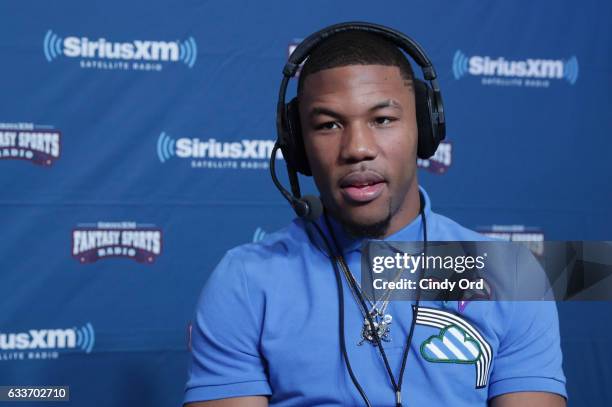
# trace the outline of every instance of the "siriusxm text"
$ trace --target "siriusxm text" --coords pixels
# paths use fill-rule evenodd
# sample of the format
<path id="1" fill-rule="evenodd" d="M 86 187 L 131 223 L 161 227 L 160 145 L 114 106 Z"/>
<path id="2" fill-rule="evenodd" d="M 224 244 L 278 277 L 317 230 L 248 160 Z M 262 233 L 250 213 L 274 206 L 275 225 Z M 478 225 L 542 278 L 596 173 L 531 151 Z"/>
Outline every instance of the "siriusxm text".
<path id="1" fill-rule="evenodd" d="M 180 45 L 178 41 L 145 41 L 137 40 L 129 42 L 110 42 L 103 38 L 96 40 L 91 40 L 86 37 L 71 37 L 64 38 L 64 55 L 68 57 L 95 58 L 101 58 L 131 60 L 158 61 L 178 61 L 179 57 Z"/>
<path id="2" fill-rule="evenodd" d="M 469 73 L 472 75 L 495 76 L 506 76 L 532 78 L 540 78 L 559 79 L 563 77 L 564 69 L 564 62 L 560 60 L 532 59 L 513 61 L 501 57 L 493 59 L 487 56 L 472 56 L 469 60 Z"/>
<path id="3" fill-rule="evenodd" d="M 29 330 L 28 332 L 14 333 L 0 333 L 0 350 L 14 350 L 37 349 L 55 349 L 76 348 L 77 334 L 76 329 L 43 329 L 41 330 Z"/>
<path id="4" fill-rule="evenodd" d="M 178 157 L 185 158 L 218 158 L 241 159 L 268 159 L 274 146 L 274 141 L 268 140 L 249 140 L 245 139 L 238 142 L 220 142 L 213 138 L 203 141 L 197 138 L 179 138 L 176 142 L 176 153 Z M 281 158 L 279 153 L 276 158 Z"/>

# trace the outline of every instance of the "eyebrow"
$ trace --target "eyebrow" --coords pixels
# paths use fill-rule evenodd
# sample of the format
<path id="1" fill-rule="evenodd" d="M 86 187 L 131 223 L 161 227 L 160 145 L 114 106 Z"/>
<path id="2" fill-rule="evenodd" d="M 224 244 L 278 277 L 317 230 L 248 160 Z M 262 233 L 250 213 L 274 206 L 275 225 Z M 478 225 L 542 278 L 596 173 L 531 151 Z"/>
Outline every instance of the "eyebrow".
<path id="1" fill-rule="evenodd" d="M 371 112 L 381 109 L 388 108 L 392 108 L 402 110 L 401 106 L 398 102 L 393 99 L 387 99 L 376 104 L 367 110 Z M 341 118 L 342 116 L 338 113 L 328 108 L 315 106 L 311 110 L 309 116 L 314 117 L 318 115 L 325 115 L 336 118 Z"/>
<path id="2" fill-rule="evenodd" d="M 309 116 L 314 117 L 320 115 L 325 115 L 330 116 L 335 118 L 339 118 L 342 116 L 332 110 L 322 107 L 318 107 L 316 106 L 311 109 Z"/>
<path id="3" fill-rule="evenodd" d="M 381 102 L 375 105 L 368 110 L 371 112 L 381 109 L 390 107 L 395 109 L 402 110 L 401 104 L 400 104 L 396 101 L 393 99 L 388 99 L 386 100 Z"/>

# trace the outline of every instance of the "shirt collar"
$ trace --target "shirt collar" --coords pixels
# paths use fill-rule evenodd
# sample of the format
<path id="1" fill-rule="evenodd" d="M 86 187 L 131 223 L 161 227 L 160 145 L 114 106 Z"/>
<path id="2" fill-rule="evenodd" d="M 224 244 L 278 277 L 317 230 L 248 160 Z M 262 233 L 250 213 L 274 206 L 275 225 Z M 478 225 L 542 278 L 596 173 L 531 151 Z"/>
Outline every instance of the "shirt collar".
<path id="1" fill-rule="evenodd" d="M 340 223 L 330 216 L 328 218 L 339 245 L 342 249 L 344 255 L 347 256 L 351 253 L 356 252 L 360 252 L 363 242 L 367 239 L 361 238 L 356 238 L 345 232 Z M 422 219 L 419 213 L 415 219 L 403 228 L 383 240 L 371 239 L 375 241 L 416 241 L 423 240 L 423 230 Z M 317 232 L 313 230 L 314 228 L 310 227 L 306 229 L 311 239 L 320 250 L 329 257 L 328 250 Z M 418 186 L 424 200 L 424 214 L 427 221 L 429 231 L 431 223 L 431 205 L 429 197 L 425 190 L 420 186 Z M 315 221 L 325 234 L 330 244 L 335 248 L 332 238 L 323 215 Z"/>

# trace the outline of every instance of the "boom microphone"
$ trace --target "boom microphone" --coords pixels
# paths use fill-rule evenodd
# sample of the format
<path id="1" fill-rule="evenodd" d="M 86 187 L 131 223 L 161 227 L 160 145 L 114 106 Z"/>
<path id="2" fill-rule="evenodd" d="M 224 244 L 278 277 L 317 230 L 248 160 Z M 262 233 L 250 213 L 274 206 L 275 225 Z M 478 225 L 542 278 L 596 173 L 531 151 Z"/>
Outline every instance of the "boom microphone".
<path id="1" fill-rule="evenodd" d="M 293 194 L 283 187 L 276 175 L 275 167 L 276 155 L 278 149 L 280 148 L 278 142 L 274 146 L 271 154 L 269 167 L 272 180 L 274 184 L 281 193 L 290 204 L 294 210 L 297 216 L 306 220 L 313 221 L 320 217 L 323 211 L 322 203 L 318 197 L 311 195 L 300 197 L 299 189 L 296 189 Z M 289 178 L 293 177 L 297 178 L 297 174 L 293 171 L 289 170 Z M 297 182 L 292 182 L 292 185 L 298 185 Z"/>
<path id="2" fill-rule="evenodd" d="M 308 220 L 313 221 L 320 217 L 323 211 L 323 207 L 321 202 L 319 198 L 313 195 L 306 195 L 301 198 L 295 200 L 293 205 L 295 212 L 296 210 L 297 215 Z"/>

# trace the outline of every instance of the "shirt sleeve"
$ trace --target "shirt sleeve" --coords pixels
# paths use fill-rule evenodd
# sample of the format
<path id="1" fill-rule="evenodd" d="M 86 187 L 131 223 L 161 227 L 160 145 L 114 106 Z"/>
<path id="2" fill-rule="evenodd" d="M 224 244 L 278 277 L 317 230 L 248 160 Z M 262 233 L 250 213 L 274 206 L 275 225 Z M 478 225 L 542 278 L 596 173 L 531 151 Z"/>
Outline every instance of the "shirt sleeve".
<path id="1" fill-rule="evenodd" d="M 198 300 L 195 319 L 192 323 L 191 334 L 191 358 L 184 398 L 184 403 L 253 395 L 270 395 L 271 391 L 267 378 L 264 361 L 259 351 L 261 325 L 249 297 L 249 289 L 242 262 L 230 251 L 224 257 L 210 276 Z"/>
<path id="2" fill-rule="evenodd" d="M 531 301 L 521 301 L 519 292 L 518 300 L 510 302 L 511 314 L 505 334 L 500 340 L 498 352 L 492 369 L 489 390 L 489 399 L 505 393 L 520 392 L 546 392 L 555 393 L 567 398 L 566 382 L 562 367 L 562 357 L 557 309 L 555 302 L 551 300 Z M 529 250 L 519 251 L 517 267 L 527 267 L 533 270 L 539 269 L 543 273 L 537 261 Z M 541 275 L 534 278 L 542 279 Z"/>

